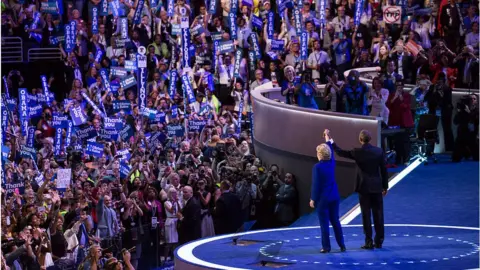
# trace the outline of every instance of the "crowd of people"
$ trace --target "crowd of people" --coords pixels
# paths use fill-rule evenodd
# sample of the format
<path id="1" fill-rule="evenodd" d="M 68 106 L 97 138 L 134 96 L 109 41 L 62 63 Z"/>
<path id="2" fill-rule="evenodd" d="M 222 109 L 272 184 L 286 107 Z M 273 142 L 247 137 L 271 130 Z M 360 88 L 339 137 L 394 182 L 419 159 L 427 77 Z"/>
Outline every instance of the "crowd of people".
<path id="1" fill-rule="evenodd" d="M 478 1 L 326 1 L 212 0 L 208 1 L 78 0 L 68 1 L 2 0 L 2 37 L 21 37 L 24 51 L 33 48 L 59 48 L 64 64 L 62 77 L 49 74 L 34 79 L 29 72 L 13 70 L 3 77 L 2 106 L 2 269 L 68 269 L 75 266 L 84 269 L 149 269 L 172 256 L 172 250 L 179 244 L 203 237 L 245 230 L 245 221 L 255 219 L 257 228 L 289 225 L 297 218 L 297 197 L 294 174 L 283 174 L 276 164 L 266 168 L 253 152 L 251 128 L 253 121 L 249 92 L 267 83 L 281 88 L 288 104 L 334 111 L 382 117 L 386 125 L 411 127 L 421 113 L 439 113 L 444 124 L 447 151 L 453 147 L 453 137 L 447 125 L 452 118 L 451 87 L 478 88 Z M 476 137 L 464 145 L 467 150 L 478 141 L 478 111 L 476 97 L 472 96 L 459 111 L 464 136 Z M 377 67 L 379 75 L 374 78 L 372 90 L 359 80 L 359 72 L 353 71 L 344 79 L 344 71 L 361 67 Z M 383 20 L 383 7 L 399 6 L 402 12 L 398 25 Z M 403 84 L 417 84 L 412 93 L 404 93 Z"/>

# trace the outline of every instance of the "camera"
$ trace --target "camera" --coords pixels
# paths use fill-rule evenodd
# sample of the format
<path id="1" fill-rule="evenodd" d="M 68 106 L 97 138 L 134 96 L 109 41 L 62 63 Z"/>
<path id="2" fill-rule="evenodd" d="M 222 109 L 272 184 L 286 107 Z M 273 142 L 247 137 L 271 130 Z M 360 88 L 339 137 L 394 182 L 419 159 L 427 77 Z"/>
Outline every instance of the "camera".
<path id="1" fill-rule="evenodd" d="M 461 98 L 459 102 L 457 102 L 456 107 L 459 110 L 463 111 L 467 108 L 469 108 L 472 102 L 472 98 L 468 95 L 466 95 Z"/>

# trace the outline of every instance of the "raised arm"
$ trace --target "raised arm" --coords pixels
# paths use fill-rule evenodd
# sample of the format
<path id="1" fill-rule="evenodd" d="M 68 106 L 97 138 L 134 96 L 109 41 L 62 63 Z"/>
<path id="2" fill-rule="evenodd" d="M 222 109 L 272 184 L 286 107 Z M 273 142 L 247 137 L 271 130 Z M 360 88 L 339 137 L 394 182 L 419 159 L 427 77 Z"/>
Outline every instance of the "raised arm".
<path id="1" fill-rule="evenodd" d="M 330 132 L 327 128 L 324 132 L 324 136 L 326 141 L 330 143 L 331 146 L 335 153 L 341 157 L 350 159 L 355 160 L 355 158 L 353 150 L 348 150 L 350 151 L 344 150 L 342 150 L 333 140 L 330 135 Z"/>

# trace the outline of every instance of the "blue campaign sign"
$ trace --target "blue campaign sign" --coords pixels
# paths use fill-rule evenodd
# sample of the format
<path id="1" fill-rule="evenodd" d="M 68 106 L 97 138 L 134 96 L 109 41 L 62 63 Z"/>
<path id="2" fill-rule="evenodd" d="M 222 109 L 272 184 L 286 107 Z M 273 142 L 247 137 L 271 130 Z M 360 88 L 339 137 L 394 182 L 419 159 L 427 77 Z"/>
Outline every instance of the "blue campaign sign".
<path id="1" fill-rule="evenodd" d="M 120 81 L 120 86 L 125 90 L 129 88 L 137 85 L 137 82 L 134 76 L 132 75 L 131 75 L 124 78 Z"/>
<path id="2" fill-rule="evenodd" d="M 43 106 L 40 104 L 39 104 L 35 106 L 31 106 L 29 109 L 29 117 L 32 118 L 36 118 L 41 117 L 43 109 Z"/>
<path id="3" fill-rule="evenodd" d="M 130 160 L 131 156 L 130 150 L 127 148 L 125 149 L 119 150 L 116 152 L 116 156 L 120 156 L 120 160 L 122 161 L 126 161 Z"/>
<path id="4" fill-rule="evenodd" d="M 235 48 L 234 46 L 234 42 L 231 40 L 227 41 L 219 42 L 218 45 L 218 49 L 220 53 L 221 54 L 231 52 L 233 52 Z"/>
<path id="5" fill-rule="evenodd" d="M 183 126 L 179 124 L 174 124 L 176 125 L 167 125 L 167 130 L 169 138 L 170 137 L 177 136 L 175 137 L 180 137 L 184 136 L 185 131 Z"/>
<path id="6" fill-rule="evenodd" d="M 129 71 L 136 71 L 137 69 L 137 65 L 136 61 L 130 60 L 125 60 L 125 63 L 124 68 Z"/>
<path id="7" fill-rule="evenodd" d="M 97 157 L 102 157 L 104 145 L 100 143 L 93 142 L 89 142 L 88 141 L 87 146 L 85 153 L 88 155 L 91 155 Z"/>
<path id="8" fill-rule="evenodd" d="M 271 50 L 278 51 L 282 51 L 284 50 L 285 42 L 284 40 L 280 40 L 272 39 L 271 42 Z"/>
<path id="9" fill-rule="evenodd" d="M 123 111 L 128 114 L 131 113 L 131 105 L 130 101 L 126 100 L 116 100 L 112 102 L 114 112 L 118 112 Z"/>
<path id="10" fill-rule="evenodd" d="M 83 124 L 87 122 L 87 117 L 85 114 L 84 110 L 80 107 L 79 106 L 77 107 L 71 107 L 70 110 L 70 115 L 74 126 L 78 126 Z"/>
<path id="11" fill-rule="evenodd" d="M 10 148 L 4 145 L 1 146 L 2 152 L 2 161 L 5 162 L 8 158 L 10 152 Z"/>
<path id="12" fill-rule="evenodd" d="M 150 123 L 165 123 L 166 121 L 166 114 L 167 113 L 163 112 L 160 111 L 155 114 L 154 118 L 149 120 Z"/>
<path id="13" fill-rule="evenodd" d="M 133 135 L 134 137 L 134 132 L 133 128 L 129 125 L 126 125 L 120 132 L 119 134 L 122 141 L 128 141 Z"/>
<path id="14" fill-rule="evenodd" d="M 51 125 L 55 128 L 67 128 L 69 120 L 67 115 L 61 115 L 57 113 L 54 113 L 53 116 L 52 120 L 52 124 Z"/>
<path id="15" fill-rule="evenodd" d="M 21 145 L 20 156 L 20 157 L 29 159 L 33 159 L 35 162 L 37 157 L 36 155 L 36 152 L 35 148 L 26 146 L 27 145 Z"/>
<path id="16" fill-rule="evenodd" d="M 190 120 L 188 125 L 189 131 L 198 131 L 200 133 L 206 125 L 207 124 L 207 120 Z"/>
<path id="17" fill-rule="evenodd" d="M 121 130 L 123 127 L 124 126 L 123 121 L 121 118 L 108 118 L 108 117 L 104 119 L 104 125 L 105 129 L 108 129 Z"/>
<path id="18" fill-rule="evenodd" d="M 156 132 L 150 137 L 149 141 L 148 139 L 150 145 L 157 146 L 155 145 L 160 144 L 164 143 L 167 137 L 166 136 L 163 132 Z"/>
<path id="19" fill-rule="evenodd" d="M 78 140 L 82 141 L 94 138 L 99 135 L 92 125 L 82 129 L 77 129 L 75 132 L 75 134 Z"/>
<path id="20" fill-rule="evenodd" d="M 99 134 L 98 136 L 102 139 L 108 141 L 118 141 L 119 135 L 119 134 L 118 130 L 114 129 L 110 129 L 104 128 L 106 129 L 101 129 Z"/>

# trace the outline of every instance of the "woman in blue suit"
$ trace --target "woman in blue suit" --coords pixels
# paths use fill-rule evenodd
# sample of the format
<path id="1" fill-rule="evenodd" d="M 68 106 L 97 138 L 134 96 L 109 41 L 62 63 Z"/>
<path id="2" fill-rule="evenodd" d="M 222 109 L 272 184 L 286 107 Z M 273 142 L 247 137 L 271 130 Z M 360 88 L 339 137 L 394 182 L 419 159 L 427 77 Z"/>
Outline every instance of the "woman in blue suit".
<path id="1" fill-rule="evenodd" d="M 347 251 L 344 242 L 342 228 L 339 219 L 339 206 L 340 198 L 337 185 L 335 179 L 335 161 L 331 144 L 332 143 L 328 142 L 317 146 L 316 150 L 319 162 L 314 165 L 312 175 L 312 185 L 310 207 L 316 209 L 319 219 L 321 230 L 322 248 L 320 252 L 323 253 L 327 253 L 331 250 L 329 234 L 329 221 L 331 224 L 334 231 L 336 240 L 342 252 Z"/>

